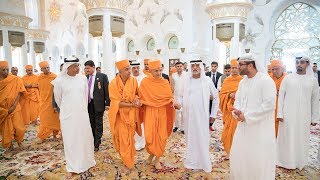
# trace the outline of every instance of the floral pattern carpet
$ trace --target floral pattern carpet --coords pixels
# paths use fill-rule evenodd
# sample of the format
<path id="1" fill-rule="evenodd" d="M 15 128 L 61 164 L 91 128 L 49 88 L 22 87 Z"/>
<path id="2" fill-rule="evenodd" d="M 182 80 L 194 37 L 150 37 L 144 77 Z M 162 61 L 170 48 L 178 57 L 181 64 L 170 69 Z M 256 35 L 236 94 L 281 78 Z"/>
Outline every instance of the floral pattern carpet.
<path id="1" fill-rule="evenodd" d="M 136 156 L 136 164 L 131 172 L 127 171 L 123 165 L 119 156 L 113 147 L 110 134 L 108 121 L 105 118 L 104 127 L 104 132 L 101 146 L 99 151 L 95 153 L 96 166 L 89 170 L 92 175 L 88 179 L 182 179 L 229 179 L 229 163 L 220 141 L 222 126 L 221 120 L 216 121 L 214 125 L 215 131 L 211 132 L 211 159 L 213 166 L 213 170 L 211 174 L 207 174 L 202 171 L 196 171 L 185 169 L 183 164 L 185 149 L 185 142 L 184 135 L 179 132 L 172 133 L 166 147 L 166 151 L 161 161 L 163 168 L 162 170 L 156 170 L 152 165 L 145 165 L 144 161 L 149 156 L 145 150 L 137 151 Z M 65 165 L 62 139 L 47 139 L 43 144 L 37 144 L 36 141 L 37 126 L 33 125 L 29 125 L 25 135 L 24 146 L 21 151 L 15 143 L 15 148 L 12 152 L 8 153 L 0 146 L 0 179 L 65 179 Z M 307 166 L 302 170 L 286 170 L 282 168 L 277 168 L 276 173 L 276 179 L 319 179 L 320 175 L 320 165 L 317 160 L 320 132 L 320 126 L 318 125 L 311 128 L 311 132 L 309 162 Z M 72 179 L 80 179 L 80 175 L 76 175 Z"/>

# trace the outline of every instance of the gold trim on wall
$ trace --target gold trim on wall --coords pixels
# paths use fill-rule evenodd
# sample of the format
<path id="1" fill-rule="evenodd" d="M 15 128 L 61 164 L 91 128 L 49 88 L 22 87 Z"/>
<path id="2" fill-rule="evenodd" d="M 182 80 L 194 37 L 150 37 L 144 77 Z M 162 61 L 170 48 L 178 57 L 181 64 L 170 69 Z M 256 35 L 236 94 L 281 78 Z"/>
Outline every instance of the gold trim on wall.
<path id="1" fill-rule="evenodd" d="M 30 18 L 25 16 L 15 15 L 5 13 L 1 13 L 0 11 L 0 24 L 6 26 L 14 26 L 21 27 L 26 29 L 28 28 L 28 24 L 33 20 Z"/>

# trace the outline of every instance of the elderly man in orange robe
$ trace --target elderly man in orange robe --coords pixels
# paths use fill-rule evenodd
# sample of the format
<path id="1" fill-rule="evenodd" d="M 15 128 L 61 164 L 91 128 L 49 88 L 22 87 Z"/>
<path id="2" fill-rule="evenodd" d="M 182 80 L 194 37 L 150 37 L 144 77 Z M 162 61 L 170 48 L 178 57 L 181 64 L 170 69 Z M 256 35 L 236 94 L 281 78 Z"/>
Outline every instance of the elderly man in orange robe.
<path id="1" fill-rule="evenodd" d="M 221 140 L 223 144 L 224 148 L 228 155 L 230 154 L 230 150 L 232 145 L 233 138 L 237 125 L 238 121 L 233 117 L 232 112 L 235 99 L 235 95 L 239 84 L 243 77 L 239 75 L 239 64 L 237 60 L 238 59 L 233 59 L 230 61 L 231 69 L 231 76 L 227 77 L 224 82 L 221 89 L 219 94 L 220 102 L 220 108 L 222 112 L 223 128 Z"/>
<path id="2" fill-rule="evenodd" d="M 109 92 L 111 103 L 108 115 L 109 119 L 112 136 L 113 144 L 115 148 L 119 153 L 123 162 L 127 168 L 131 169 L 134 165 L 134 157 L 136 152 L 135 147 L 134 135 L 135 135 L 136 124 L 139 112 L 137 108 L 141 106 L 138 96 L 138 84 L 136 79 L 131 76 L 131 69 L 130 64 L 128 60 L 124 60 L 116 62 L 116 66 L 119 71 L 118 75 L 113 79 L 109 85 Z"/>
<path id="3" fill-rule="evenodd" d="M 25 125 L 31 124 L 29 123 L 31 122 L 35 122 L 36 124 L 36 121 L 39 115 L 39 99 L 38 80 L 38 76 L 33 74 L 33 66 L 31 65 L 26 65 L 25 68 L 27 74 L 22 77 L 23 82 L 27 92 L 25 94 L 21 99 L 20 102 L 22 109 L 22 114 Z"/>
<path id="4" fill-rule="evenodd" d="M 280 88 L 281 83 L 285 76 L 286 76 L 285 69 L 283 63 L 279 60 L 272 60 L 271 62 L 272 74 L 269 76 L 274 80 L 276 87 L 277 92 L 276 101 L 275 118 L 275 128 L 276 138 L 278 134 L 278 132 L 279 122 L 276 117 L 277 117 L 278 101 L 278 95 Z"/>
<path id="5" fill-rule="evenodd" d="M 0 61 L 0 132 L 2 139 L 2 147 L 8 148 L 9 151 L 13 149 L 13 145 L 12 140 L 16 140 L 20 148 L 21 147 L 25 132 L 25 127 L 22 116 L 19 101 L 21 95 L 26 92 L 21 79 L 15 75 L 9 74 L 9 65 L 7 61 Z"/>
<path id="6" fill-rule="evenodd" d="M 40 125 L 37 137 L 39 138 L 38 143 L 42 143 L 44 140 L 52 135 L 53 135 L 54 139 L 58 133 L 60 129 L 60 123 L 59 116 L 58 112 L 54 110 L 52 105 L 53 87 L 51 83 L 51 81 L 55 79 L 58 76 L 50 71 L 49 63 L 47 61 L 43 61 L 39 63 L 40 68 L 43 73 L 40 74 L 38 78 L 40 97 Z"/>
<path id="7" fill-rule="evenodd" d="M 160 60 L 150 60 L 148 65 L 151 76 L 145 77 L 142 81 L 139 88 L 139 93 L 140 101 L 143 105 L 141 108 L 142 113 L 141 114 L 144 124 L 144 129 L 146 141 L 146 151 L 150 154 L 146 162 L 148 164 L 150 164 L 155 156 L 154 164 L 156 169 L 162 169 L 160 162 L 160 158 L 164 153 L 167 140 L 171 133 L 172 132 L 173 124 L 175 117 L 175 111 L 174 107 L 181 108 L 179 104 L 172 102 L 174 101 L 172 91 L 168 81 L 162 77 L 162 66 Z"/>

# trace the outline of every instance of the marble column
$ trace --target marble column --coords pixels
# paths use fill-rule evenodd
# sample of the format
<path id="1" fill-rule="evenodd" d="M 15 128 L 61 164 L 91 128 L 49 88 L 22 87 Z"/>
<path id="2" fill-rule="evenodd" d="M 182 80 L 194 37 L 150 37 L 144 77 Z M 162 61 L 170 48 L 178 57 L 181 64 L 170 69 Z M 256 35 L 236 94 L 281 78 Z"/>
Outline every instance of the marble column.
<path id="1" fill-rule="evenodd" d="M 127 45 L 125 43 L 125 39 L 123 35 L 122 37 L 118 38 L 117 37 L 116 44 L 116 59 L 119 60 L 128 58 L 127 55 Z"/>
<path id="2" fill-rule="evenodd" d="M 26 42 L 23 46 L 22 44 L 21 51 L 21 65 L 23 69 L 25 65 L 30 64 L 28 63 L 27 48 L 27 44 Z"/>
<path id="3" fill-rule="evenodd" d="M 29 64 L 32 64 L 35 68 L 36 66 L 36 55 L 34 49 L 34 43 L 33 45 L 34 41 L 30 40 L 29 43 L 29 59 L 30 57 L 29 62 Z"/>
<path id="4" fill-rule="evenodd" d="M 102 38 L 103 54 L 102 68 L 106 74 L 107 74 L 109 79 L 113 79 L 115 76 L 115 60 L 113 59 L 112 46 L 112 34 L 110 24 L 110 15 L 104 15 L 104 22 L 103 20 L 104 25 L 102 26 L 104 26 Z"/>
<path id="5" fill-rule="evenodd" d="M 232 41 L 230 48 L 230 60 L 234 58 L 240 57 L 239 56 L 239 22 L 235 22 L 234 25 L 234 38 L 233 36 L 231 43 Z"/>
<path id="6" fill-rule="evenodd" d="M 112 78 L 115 77 L 115 60 L 113 59 L 112 46 L 112 35 L 111 31 L 104 30 L 103 35 L 102 41 L 103 49 L 103 59 L 101 63 L 102 68 L 106 74 L 110 77 L 109 79 L 113 79 Z"/>
<path id="7" fill-rule="evenodd" d="M 9 66 L 12 67 L 12 49 L 11 49 L 12 47 L 10 43 L 9 44 L 9 39 L 8 30 L 4 29 L 2 30 L 3 38 L 3 43 L 4 55 L 4 59 L 8 61 L 9 62 Z"/>

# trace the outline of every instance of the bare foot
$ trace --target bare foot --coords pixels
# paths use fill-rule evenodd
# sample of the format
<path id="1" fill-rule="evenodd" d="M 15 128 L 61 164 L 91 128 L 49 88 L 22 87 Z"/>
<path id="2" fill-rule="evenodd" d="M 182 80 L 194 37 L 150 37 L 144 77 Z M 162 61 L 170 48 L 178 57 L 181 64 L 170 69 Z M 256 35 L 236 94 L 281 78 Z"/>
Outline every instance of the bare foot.
<path id="1" fill-rule="evenodd" d="M 7 148 L 8 149 L 4 152 L 5 154 L 10 153 L 14 150 L 13 144 L 11 142 L 11 146 Z"/>
<path id="2" fill-rule="evenodd" d="M 229 155 L 226 155 L 225 160 L 229 160 Z"/>
<path id="3" fill-rule="evenodd" d="M 65 179 L 72 179 L 73 177 L 73 175 L 77 174 L 75 173 L 69 172 L 65 175 Z"/>
<path id="4" fill-rule="evenodd" d="M 131 169 L 129 169 L 129 168 L 125 166 L 124 171 L 125 174 L 128 175 L 131 173 Z"/>
<path id="5" fill-rule="evenodd" d="M 19 149 L 22 150 L 23 150 L 24 147 L 21 141 L 20 143 L 18 142 Z"/>
<path id="6" fill-rule="evenodd" d="M 43 139 L 42 141 L 39 137 L 36 142 L 37 144 L 41 144 L 45 141 Z"/>
<path id="7" fill-rule="evenodd" d="M 160 169 L 162 169 L 162 167 L 160 163 L 160 159 L 159 158 L 155 158 L 154 164 L 155 168 L 159 170 Z"/>
<path id="8" fill-rule="evenodd" d="M 152 161 L 154 157 L 154 155 L 149 155 L 148 159 L 146 160 L 146 164 L 149 164 L 147 165 L 151 164 Z"/>

